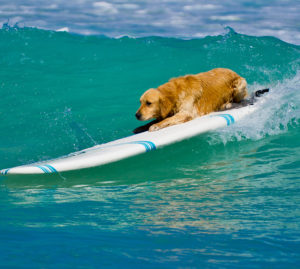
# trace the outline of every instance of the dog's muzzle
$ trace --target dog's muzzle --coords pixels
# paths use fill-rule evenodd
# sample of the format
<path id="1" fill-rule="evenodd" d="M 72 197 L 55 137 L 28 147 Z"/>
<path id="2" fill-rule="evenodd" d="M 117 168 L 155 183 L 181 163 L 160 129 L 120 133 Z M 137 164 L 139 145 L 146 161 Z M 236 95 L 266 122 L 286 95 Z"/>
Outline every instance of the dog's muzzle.
<path id="1" fill-rule="evenodd" d="M 142 115 L 141 115 L 138 111 L 135 115 L 138 120 L 141 120 Z"/>

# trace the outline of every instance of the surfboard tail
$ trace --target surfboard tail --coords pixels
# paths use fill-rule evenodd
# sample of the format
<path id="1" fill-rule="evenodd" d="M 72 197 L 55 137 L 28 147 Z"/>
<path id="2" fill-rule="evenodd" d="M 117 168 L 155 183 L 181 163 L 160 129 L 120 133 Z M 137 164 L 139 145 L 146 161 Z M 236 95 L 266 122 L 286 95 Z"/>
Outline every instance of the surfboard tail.
<path id="1" fill-rule="evenodd" d="M 259 97 L 266 93 L 270 91 L 270 89 L 269 88 L 265 88 L 265 89 L 255 91 L 255 94 L 254 92 L 255 97 Z"/>

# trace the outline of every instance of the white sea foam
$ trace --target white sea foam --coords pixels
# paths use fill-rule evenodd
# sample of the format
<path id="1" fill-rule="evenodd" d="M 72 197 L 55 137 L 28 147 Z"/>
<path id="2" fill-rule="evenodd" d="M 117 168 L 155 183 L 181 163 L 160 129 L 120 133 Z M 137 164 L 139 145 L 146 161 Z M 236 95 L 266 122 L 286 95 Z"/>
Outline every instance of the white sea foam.
<path id="1" fill-rule="evenodd" d="M 68 27 L 64 27 L 59 29 L 55 30 L 58 32 L 69 32 L 69 28 Z"/>
<path id="2" fill-rule="evenodd" d="M 264 102 L 261 103 L 259 109 L 248 117 L 241 121 L 233 125 L 228 128 L 220 129 L 209 136 L 209 144 L 216 144 L 221 142 L 226 143 L 229 141 L 233 141 L 247 139 L 257 140 L 270 135 L 276 135 L 287 131 L 288 128 L 299 124 L 300 116 L 300 70 L 293 79 L 288 79 L 284 81 L 270 86 L 270 92 L 264 96 Z M 250 91 L 263 88 L 265 86 L 259 85 L 250 85 Z"/>

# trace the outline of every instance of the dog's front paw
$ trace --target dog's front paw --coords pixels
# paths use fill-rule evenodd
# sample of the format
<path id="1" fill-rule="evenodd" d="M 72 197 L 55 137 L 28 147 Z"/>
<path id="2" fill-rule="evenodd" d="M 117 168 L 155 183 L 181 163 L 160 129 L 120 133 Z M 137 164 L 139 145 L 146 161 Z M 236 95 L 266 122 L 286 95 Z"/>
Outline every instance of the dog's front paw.
<path id="1" fill-rule="evenodd" d="M 156 131 L 162 128 L 157 124 L 153 124 L 149 129 L 149 132 Z"/>

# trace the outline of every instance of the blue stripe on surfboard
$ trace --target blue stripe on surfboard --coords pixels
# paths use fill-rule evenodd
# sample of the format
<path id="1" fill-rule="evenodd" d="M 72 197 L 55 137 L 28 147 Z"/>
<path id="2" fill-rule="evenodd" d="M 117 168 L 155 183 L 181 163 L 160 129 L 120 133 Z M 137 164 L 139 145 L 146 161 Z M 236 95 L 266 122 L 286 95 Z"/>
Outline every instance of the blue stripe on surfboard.
<path id="1" fill-rule="evenodd" d="M 228 126 L 232 123 L 231 122 L 230 118 L 225 115 L 221 114 L 215 116 L 221 117 L 225 119 L 227 123 L 227 127 Z"/>
<path id="2" fill-rule="evenodd" d="M 142 144 L 146 147 L 147 151 L 150 151 L 156 149 L 156 147 L 154 143 L 150 141 L 138 141 L 136 142 Z"/>
<path id="3" fill-rule="evenodd" d="M 144 146 L 146 150 L 146 152 L 152 151 L 151 150 L 151 146 L 147 143 L 146 143 L 143 141 L 136 141 L 132 143 L 137 144 L 139 144 Z"/>
<path id="4" fill-rule="evenodd" d="M 151 150 L 148 144 L 143 142 L 137 141 L 132 143 L 133 144 L 139 144 L 144 146 L 146 150 L 146 152 L 150 151 Z"/>
<path id="5" fill-rule="evenodd" d="M 1 169 L 1 174 L 4 175 L 6 175 L 10 169 L 10 168 L 2 170 Z"/>
<path id="6" fill-rule="evenodd" d="M 49 168 L 51 172 L 56 173 L 57 173 L 57 170 L 52 166 L 48 164 L 43 165 Z"/>
<path id="7" fill-rule="evenodd" d="M 49 170 L 46 170 L 48 169 L 42 166 L 35 166 L 41 169 L 44 173 L 49 173 Z"/>
<path id="8" fill-rule="evenodd" d="M 150 150 L 156 150 L 156 145 L 151 141 L 142 141 L 150 145 Z"/>
<path id="9" fill-rule="evenodd" d="M 155 150 L 156 148 L 155 144 L 153 142 L 149 141 L 134 141 L 127 143 L 130 144 L 139 144 L 144 146 L 146 150 L 146 152 L 148 152 L 152 150 Z"/>
<path id="10" fill-rule="evenodd" d="M 46 165 L 42 165 L 34 166 L 40 169 L 45 173 L 57 173 L 57 170 L 52 166 L 48 164 L 44 164 Z M 9 169 L 5 169 L 1 170 L 1 174 L 3 175 L 7 175 L 7 174 L 11 168 L 7 168 Z"/>
<path id="11" fill-rule="evenodd" d="M 229 117 L 230 119 L 232 124 L 235 122 L 234 117 L 230 114 L 223 114 L 221 115 L 225 115 Z"/>
<path id="12" fill-rule="evenodd" d="M 149 141 L 138 141 L 142 143 L 143 143 L 143 144 L 148 146 L 149 148 L 148 152 L 149 151 L 157 149 L 156 148 L 155 144 L 153 142 Z"/>
<path id="13" fill-rule="evenodd" d="M 219 115 L 214 115 L 220 117 L 221 117 L 225 119 L 227 123 L 227 126 L 229 126 L 229 125 L 234 123 L 235 122 L 234 117 L 230 114 L 217 114 Z"/>

